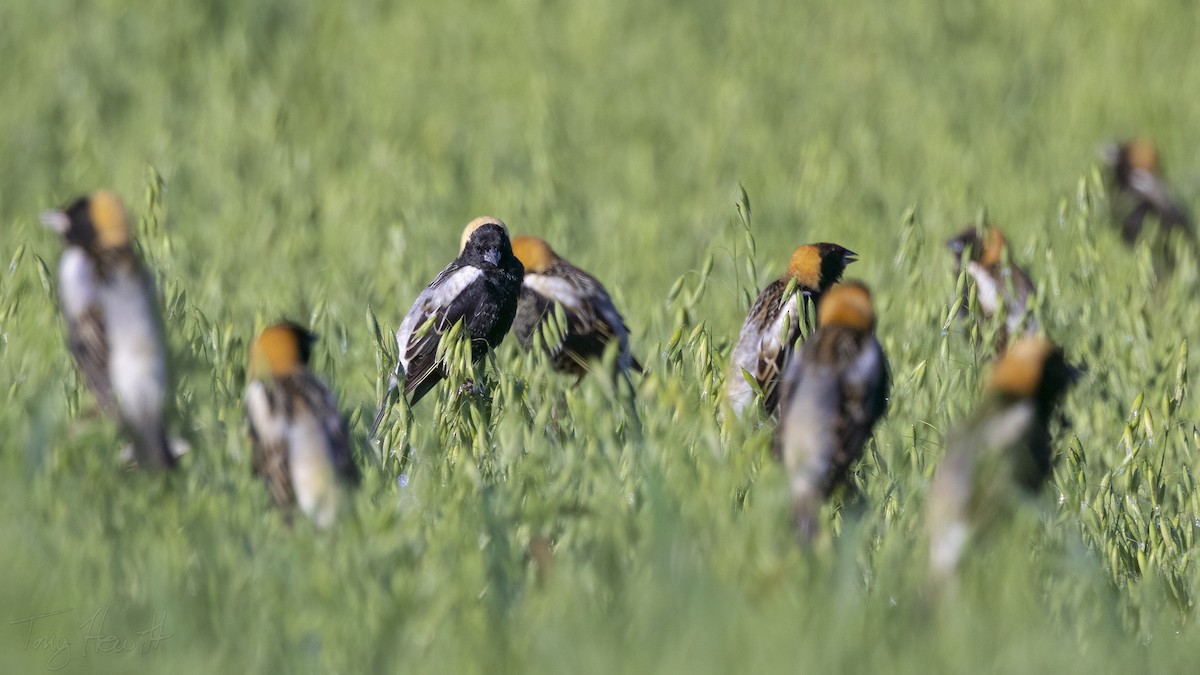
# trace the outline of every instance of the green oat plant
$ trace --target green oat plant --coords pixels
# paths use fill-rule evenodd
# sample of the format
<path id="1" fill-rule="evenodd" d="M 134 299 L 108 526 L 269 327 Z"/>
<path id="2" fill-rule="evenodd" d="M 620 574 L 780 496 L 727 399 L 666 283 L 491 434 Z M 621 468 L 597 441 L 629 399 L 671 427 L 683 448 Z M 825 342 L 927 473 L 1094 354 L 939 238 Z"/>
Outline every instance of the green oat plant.
<path id="1" fill-rule="evenodd" d="M 1074 5 L 1041 2 L 741 3 L 376 2 L 13 1 L 0 22 L 0 442 L 0 672 L 176 672 L 1191 672 L 1197 650 L 1200 406 L 1188 382 L 1197 365 L 1198 255 L 1179 239 L 1124 246 L 1112 226 L 1096 144 L 1138 133 L 1156 139 L 1178 199 L 1200 212 L 1200 118 L 1184 93 L 1200 88 L 1197 14 L 1187 1 Z M 770 451 L 775 422 L 762 414 L 727 420 L 721 399 L 729 352 L 755 291 L 780 272 L 797 244 L 835 241 L 861 256 L 846 274 L 870 285 L 894 382 L 888 410 L 844 489 L 825 507 L 822 539 L 805 551 L 791 537 L 786 477 Z M 966 554 L 956 595 L 932 603 L 927 593 L 924 505 L 949 430 L 978 404 L 1001 323 L 958 319 L 978 302 L 941 242 L 982 213 L 1004 228 L 1013 257 L 1033 278 L 1032 316 L 1083 373 L 1054 424 L 1055 477 Z M 606 376 L 615 352 L 578 384 L 509 339 L 477 365 L 461 338 L 442 341 L 450 377 L 416 406 L 397 401 L 374 440 L 366 432 L 396 359 L 393 331 L 425 283 L 456 255 L 462 225 L 481 213 L 502 217 L 515 234 L 537 234 L 602 279 L 625 316 L 644 373 L 616 386 Z M 172 476 L 144 475 L 121 466 L 119 430 L 100 415 L 68 357 L 56 304 L 58 242 L 36 215 L 100 186 L 117 190 L 129 207 L 140 252 L 154 273 L 172 358 L 176 431 L 191 447 Z M 261 327 L 287 316 L 320 334 L 311 365 L 340 399 L 364 480 L 333 530 L 283 522 L 251 468 L 242 406 L 248 345 Z"/>

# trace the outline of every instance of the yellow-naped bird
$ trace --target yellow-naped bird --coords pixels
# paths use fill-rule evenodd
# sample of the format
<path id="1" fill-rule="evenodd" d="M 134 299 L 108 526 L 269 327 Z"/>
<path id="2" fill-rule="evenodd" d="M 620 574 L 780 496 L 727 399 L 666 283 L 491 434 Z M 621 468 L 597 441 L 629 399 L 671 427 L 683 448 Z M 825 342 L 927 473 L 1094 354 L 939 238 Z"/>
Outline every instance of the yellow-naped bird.
<path id="1" fill-rule="evenodd" d="M 557 371 L 581 377 L 589 371 L 591 362 L 601 359 L 609 343 L 616 342 L 619 350 L 616 365 L 618 372 L 642 371 L 642 367 L 630 351 L 628 328 L 603 285 L 593 276 L 561 257 L 543 240 L 530 236 L 519 236 L 512 241 L 514 253 L 524 267 L 523 285 L 513 326 L 513 330 L 523 348 L 532 349 L 535 334 L 542 322 L 554 314 L 556 305 L 562 308 L 567 320 L 558 343 L 547 346 L 553 366 Z"/>
<path id="2" fill-rule="evenodd" d="M 931 536 L 930 565 L 933 579 L 944 579 L 954 572 L 973 535 L 1000 516 L 1017 495 L 1035 493 L 1051 477 L 1052 465 L 1050 426 L 1052 416 L 1075 375 L 1059 348 L 1044 338 L 1026 337 L 1014 342 L 994 367 L 982 401 L 973 414 L 947 436 L 947 455 L 936 471 L 928 504 L 927 521 Z"/>
<path id="3" fill-rule="evenodd" d="M 818 328 L 787 367 L 781 384 L 782 396 L 774 446 L 782 458 L 788 474 L 796 532 L 802 542 L 811 541 L 819 529 L 817 521 L 821 505 L 845 479 L 850 466 L 857 460 L 876 423 L 886 410 L 890 388 L 890 377 L 886 357 L 874 334 L 875 316 L 869 290 L 861 283 L 850 282 L 832 286 L 818 307 Z"/>
<path id="4" fill-rule="evenodd" d="M 745 319 L 738 340 L 731 355 L 730 371 L 726 379 L 727 400 L 735 414 L 739 415 L 754 401 L 756 385 L 763 393 L 764 406 L 768 414 L 774 414 L 778 406 L 778 382 L 797 343 L 802 337 L 800 324 L 803 319 L 807 333 L 812 331 L 812 306 L 818 306 L 823 293 L 840 279 L 846 266 L 857 260 L 856 254 L 837 244 L 820 243 L 800 246 L 794 250 L 785 273 L 762 290 Z M 789 284 L 795 290 L 788 294 Z"/>
<path id="5" fill-rule="evenodd" d="M 515 316 L 522 283 L 523 267 L 513 253 L 506 225 L 499 219 L 485 216 L 472 220 L 463 231 L 460 242 L 460 254 L 418 296 L 395 335 L 400 353 L 397 368 L 372 427 L 373 436 L 386 413 L 391 394 L 402 380 L 404 393 L 413 405 L 445 377 L 445 366 L 438 358 L 438 346 L 443 335 L 461 320 L 465 334 L 470 340 L 473 359 L 477 362 L 483 359 L 489 350 L 499 345 L 510 329 Z"/>
<path id="6" fill-rule="evenodd" d="M 1122 238 L 1130 245 L 1139 237 L 1148 214 L 1154 216 L 1165 231 L 1182 230 L 1191 238 L 1195 239 L 1195 233 L 1187 213 L 1173 196 L 1163 176 L 1158 151 L 1148 138 L 1136 138 L 1105 147 L 1103 155 L 1110 168 L 1109 185 L 1113 193 L 1113 216 L 1120 221 Z"/>
<path id="7" fill-rule="evenodd" d="M 44 211 L 41 222 L 64 238 L 64 249 L 59 265 L 59 299 L 66 320 L 69 350 L 101 409 L 121 424 L 132 445 L 132 455 L 140 467 L 169 468 L 176 462 L 167 434 L 166 421 L 171 399 L 163 331 L 152 278 L 135 252 L 125 209 L 116 194 L 102 190 L 76 200 L 63 210 Z"/>
<path id="8" fill-rule="evenodd" d="M 255 473 L 263 477 L 275 503 L 289 518 L 296 506 L 319 527 L 329 527 L 334 521 L 347 490 L 359 481 L 359 473 L 350 449 L 347 431 L 333 392 L 309 370 L 308 363 L 316 336 L 297 324 L 282 321 L 263 330 L 252 345 L 248 373 L 250 379 L 245 395 L 246 412 L 254 449 L 252 465 Z"/>
<path id="9" fill-rule="evenodd" d="M 946 246 L 955 257 L 956 264 L 961 266 L 965 254 L 967 271 L 977 288 L 977 299 L 984 318 L 989 320 L 1004 308 L 1004 323 L 997 335 L 997 347 L 1002 350 L 1010 338 L 1020 333 L 1036 334 L 1039 322 L 1029 313 L 1029 299 L 1035 290 L 1029 275 L 1011 259 L 1005 259 L 1007 243 L 998 227 L 990 226 L 985 233 L 972 225 L 946 242 Z M 966 312 L 969 289 L 964 289 L 962 312 Z"/>

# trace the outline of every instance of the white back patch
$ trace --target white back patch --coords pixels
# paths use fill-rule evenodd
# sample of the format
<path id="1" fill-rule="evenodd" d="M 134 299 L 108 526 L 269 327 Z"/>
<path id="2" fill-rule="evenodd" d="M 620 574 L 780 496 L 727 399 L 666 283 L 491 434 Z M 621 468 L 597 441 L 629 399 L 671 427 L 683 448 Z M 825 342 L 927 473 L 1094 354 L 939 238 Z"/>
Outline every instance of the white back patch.
<path id="1" fill-rule="evenodd" d="M 94 262 L 82 249 L 72 246 L 64 250 L 59 263 L 59 296 L 63 312 L 69 318 L 75 319 L 83 315 L 97 302 L 96 291 L 98 282 Z"/>
<path id="2" fill-rule="evenodd" d="M 400 363 L 406 373 L 408 369 L 407 348 L 414 334 L 429 318 L 448 306 L 464 290 L 482 276 L 482 270 L 472 266 L 466 266 L 452 273 L 436 285 L 432 285 L 421 292 L 402 322 L 396 334 Z"/>

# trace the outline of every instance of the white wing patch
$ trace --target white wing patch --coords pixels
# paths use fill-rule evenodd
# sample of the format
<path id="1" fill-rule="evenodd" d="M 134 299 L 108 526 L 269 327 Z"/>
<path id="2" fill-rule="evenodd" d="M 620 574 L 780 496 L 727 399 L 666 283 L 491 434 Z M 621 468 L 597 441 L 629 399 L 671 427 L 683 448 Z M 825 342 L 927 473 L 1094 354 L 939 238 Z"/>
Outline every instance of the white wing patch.
<path id="1" fill-rule="evenodd" d="M 339 490 L 329 440 L 321 423 L 306 407 L 297 406 L 295 417 L 287 430 L 290 476 L 298 506 L 319 527 L 325 528 L 332 524 L 336 516 L 339 497 Z"/>
<path id="2" fill-rule="evenodd" d="M 975 262 L 968 262 L 968 271 L 975 281 L 978 288 L 978 298 L 981 307 L 988 316 L 995 313 L 999 306 L 1000 289 L 995 279 L 982 266 Z"/>
<path id="3" fill-rule="evenodd" d="M 870 341 L 850 365 L 845 374 L 845 379 L 848 383 L 859 385 L 877 378 L 882 371 L 881 354 L 882 350 L 875 339 L 871 337 Z"/>
<path id="4" fill-rule="evenodd" d="M 748 372 L 753 378 L 758 376 L 758 361 L 764 355 L 777 355 L 783 346 L 782 337 L 786 324 L 789 335 L 794 338 L 793 329 L 798 328 L 799 306 L 799 293 L 795 293 L 785 302 L 774 322 L 760 330 L 755 324 L 753 310 L 746 320 L 731 358 L 732 364 L 731 371 L 727 378 L 727 396 L 731 406 L 736 414 L 740 414 L 753 400 L 754 392 L 749 382 L 746 381 L 743 371 Z"/>
<path id="5" fill-rule="evenodd" d="M 1032 401 L 1026 400 L 1010 406 L 1001 414 L 995 415 L 985 426 L 981 435 L 991 447 L 1005 447 L 1015 442 L 1025 430 L 1029 428 L 1035 414 L 1035 407 Z"/>
<path id="6" fill-rule="evenodd" d="M 1135 169 L 1130 172 L 1129 181 L 1131 189 L 1142 194 L 1158 208 L 1164 208 L 1163 204 L 1170 204 L 1171 198 L 1162 182 L 1153 174 L 1143 169 Z"/>
<path id="7" fill-rule="evenodd" d="M 408 370 L 409 360 L 407 356 L 408 347 L 414 334 L 429 318 L 448 306 L 466 288 L 482 276 L 482 270 L 472 266 L 466 266 L 449 275 L 438 284 L 429 286 L 421 292 L 402 322 L 396 334 L 400 362 L 405 372 Z"/>
<path id="8" fill-rule="evenodd" d="M 96 293 L 97 285 L 95 266 L 92 260 L 82 249 L 73 246 L 67 248 L 62 254 L 59 265 L 59 291 L 60 301 L 64 314 L 71 319 L 77 319 L 85 314 L 97 301 Z"/>
<path id="9" fill-rule="evenodd" d="M 118 273 L 107 287 L 102 289 L 99 296 L 104 312 L 106 333 L 110 350 L 109 375 L 122 416 L 146 429 L 161 424 L 163 407 L 167 394 L 167 369 L 163 344 L 155 318 L 157 311 L 147 289 L 136 274 Z"/>
<path id="10" fill-rule="evenodd" d="M 524 277 L 524 285 L 531 290 L 549 300 L 560 303 L 569 311 L 576 311 L 584 301 L 577 288 L 567 280 L 557 277 L 538 274 L 529 274 Z"/>
<path id="11" fill-rule="evenodd" d="M 263 446 L 283 443 L 287 428 L 287 422 L 283 415 L 275 415 L 271 409 L 269 398 L 262 382 L 255 380 L 248 384 L 245 396 L 245 404 L 252 425 Z"/>
<path id="12" fill-rule="evenodd" d="M 825 365 L 795 363 L 789 366 L 797 369 L 788 376 L 800 375 L 800 381 L 794 390 L 780 421 L 781 447 L 793 495 L 806 495 L 819 493 L 821 477 L 825 475 L 837 447 L 833 421 L 837 415 L 840 387 L 837 375 Z M 802 374 L 796 371 L 807 365 Z M 795 358 L 803 358 L 802 354 Z"/>
<path id="13" fill-rule="evenodd" d="M 760 353 L 778 353 L 784 346 L 783 340 L 785 331 L 789 340 L 796 338 L 794 331 L 797 327 L 800 314 L 798 301 L 799 293 L 792 295 L 784 304 L 777 318 L 767 329 L 763 335 L 763 339 L 760 344 Z"/>

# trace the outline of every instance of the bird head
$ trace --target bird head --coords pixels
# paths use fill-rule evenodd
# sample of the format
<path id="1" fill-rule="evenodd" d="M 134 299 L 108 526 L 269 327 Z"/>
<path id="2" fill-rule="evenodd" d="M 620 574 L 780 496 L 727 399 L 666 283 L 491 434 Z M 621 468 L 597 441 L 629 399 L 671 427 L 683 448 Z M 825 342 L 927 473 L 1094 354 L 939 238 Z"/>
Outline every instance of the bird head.
<path id="1" fill-rule="evenodd" d="M 855 280 L 833 285 L 824 295 L 818 307 L 818 326 L 842 326 L 861 331 L 869 331 L 874 329 L 875 319 L 870 291 L 865 285 Z"/>
<path id="2" fill-rule="evenodd" d="M 111 191 L 101 190 L 78 199 L 65 209 L 48 211 L 40 215 L 42 223 L 62 236 L 69 242 L 93 251 L 114 250 L 128 246 L 130 237 L 126 211 L 120 199 Z"/>
<path id="3" fill-rule="evenodd" d="M 473 219 L 464 229 L 460 242 L 460 255 L 467 254 L 481 258 L 493 264 L 498 264 L 501 256 L 506 251 L 511 252 L 511 245 L 506 225 L 498 218 L 487 216 L 483 216 Z"/>
<path id="4" fill-rule="evenodd" d="M 1006 242 L 999 228 L 993 225 L 988 225 L 985 230 L 971 225 L 957 235 L 946 241 L 946 246 L 956 258 L 961 259 L 965 251 L 969 260 L 988 266 L 1001 262 Z"/>
<path id="5" fill-rule="evenodd" d="M 252 378 L 277 377 L 296 372 L 306 367 L 311 356 L 313 343 L 317 340 L 317 336 L 301 326 L 289 321 L 284 321 L 268 327 L 261 332 L 251 347 L 249 373 Z"/>
<path id="6" fill-rule="evenodd" d="M 839 245 L 830 243 L 800 245 L 793 252 L 788 265 L 787 274 L 796 280 L 801 289 L 809 293 L 818 293 L 823 292 L 839 280 L 846 267 L 857 260 L 857 254 Z"/>
<path id="7" fill-rule="evenodd" d="M 1156 147 L 1151 140 L 1145 137 L 1136 137 L 1124 141 L 1106 144 L 1100 147 L 1099 153 L 1104 162 L 1109 165 L 1117 181 L 1122 183 L 1128 181 L 1131 173 L 1139 170 L 1158 176 L 1162 175 L 1159 157 Z"/>
<path id="8" fill-rule="evenodd" d="M 1139 169 L 1154 174 L 1158 174 L 1160 169 L 1160 163 L 1157 151 L 1153 143 L 1148 138 L 1140 137 L 1128 141 L 1120 145 L 1120 157 L 1122 162 L 1132 169 Z"/>
<path id="9" fill-rule="evenodd" d="M 1077 374 L 1066 362 L 1061 348 L 1045 338 L 1035 337 L 1025 337 L 1013 343 L 993 368 L 988 390 L 1011 398 L 1034 398 L 1046 405 L 1053 404 L 1074 380 Z"/>
<path id="10" fill-rule="evenodd" d="M 513 253 L 520 261 L 524 267 L 526 274 L 544 274 L 558 258 L 557 254 L 553 251 L 545 241 L 533 236 L 521 235 L 512 240 Z"/>

